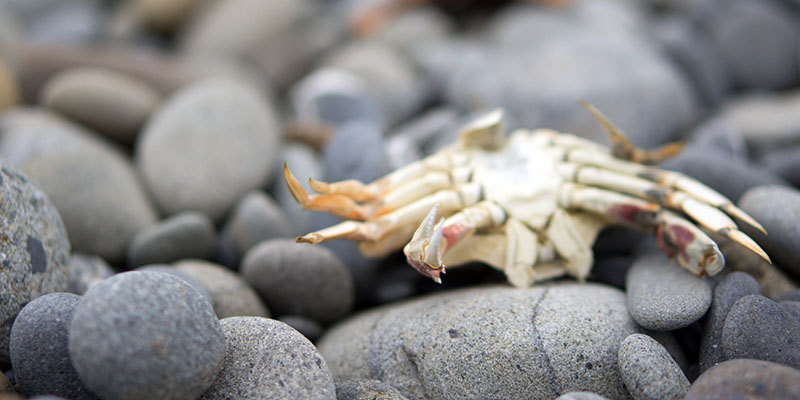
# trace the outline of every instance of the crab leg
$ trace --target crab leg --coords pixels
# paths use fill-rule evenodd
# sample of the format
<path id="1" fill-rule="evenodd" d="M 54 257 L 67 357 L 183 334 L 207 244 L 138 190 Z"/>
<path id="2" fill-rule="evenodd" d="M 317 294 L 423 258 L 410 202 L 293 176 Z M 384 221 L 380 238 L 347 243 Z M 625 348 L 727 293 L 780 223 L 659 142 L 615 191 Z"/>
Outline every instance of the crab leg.
<path id="1" fill-rule="evenodd" d="M 322 195 L 315 194 L 309 195 L 305 189 L 290 171 L 286 163 L 284 165 L 284 177 L 290 192 L 303 209 L 326 212 L 343 218 L 360 220 L 364 220 L 372 213 L 369 209 L 346 196 L 338 194 Z"/>

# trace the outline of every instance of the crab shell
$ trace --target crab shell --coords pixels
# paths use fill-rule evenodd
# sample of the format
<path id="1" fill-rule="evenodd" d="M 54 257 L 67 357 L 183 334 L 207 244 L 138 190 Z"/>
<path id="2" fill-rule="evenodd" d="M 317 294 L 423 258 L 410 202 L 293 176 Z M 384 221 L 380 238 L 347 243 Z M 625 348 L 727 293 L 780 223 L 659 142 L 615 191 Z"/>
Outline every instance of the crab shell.
<path id="1" fill-rule="evenodd" d="M 353 180 L 329 183 L 309 179 L 310 187 L 319 193 L 309 195 L 285 165 L 284 176 L 293 196 L 305 209 L 329 212 L 349 220 L 297 238 L 298 242 L 318 243 L 334 239 L 358 240 L 361 252 L 366 256 L 381 257 L 402 247 L 409 263 L 421 273 L 439 282 L 446 266 L 455 266 L 472 261 L 480 261 L 503 271 L 514 286 L 527 287 L 539 281 L 567 274 L 582 280 L 587 277 L 593 262 L 591 247 L 601 229 L 612 224 L 628 225 L 655 235 L 660 247 L 686 269 L 699 276 L 716 274 L 724 267 L 724 258 L 717 245 L 699 226 L 719 233 L 744 246 L 769 261 L 768 257 L 754 241 L 738 229 L 729 214 L 763 231 L 758 223 L 720 194 L 688 176 L 642 164 L 659 160 L 677 153 L 681 148 L 674 143 L 652 153 L 633 147 L 621 131 L 591 105 L 584 104 L 610 134 L 613 147 L 609 149 L 579 137 L 546 129 L 514 131 L 508 138 L 503 132 L 502 111 L 496 110 L 483 116 L 464 128 L 457 143 L 426 158 L 399 169 L 369 184 Z"/>

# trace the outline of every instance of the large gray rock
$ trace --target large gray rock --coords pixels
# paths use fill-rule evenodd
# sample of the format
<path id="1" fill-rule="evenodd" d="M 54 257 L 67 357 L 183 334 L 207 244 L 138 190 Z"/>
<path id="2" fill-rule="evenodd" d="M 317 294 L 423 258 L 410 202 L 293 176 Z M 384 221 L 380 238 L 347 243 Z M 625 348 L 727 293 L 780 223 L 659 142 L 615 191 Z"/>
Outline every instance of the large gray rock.
<path id="1" fill-rule="evenodd" d="M 137 166 L 159 205 L 168 214 L 186 210 L 199 210 L 219 222 L 242 194 L 265 184 L 274 164 L 280 133 L 277 118 L 271 106 L 260 93 L 234 79 L 212 78 L 199 81 L 181 89 L 167 99 L 148 122 L 140 136 L 135 152 Z"/>
<path id="2" fill-rule="evenodd" d="M 508 287 L 483 287 L 454 291 L 370 310 L 332 328 L 319 342 L 319 347 L 336 379 L 378 379 L 398 389 L 408 398 L 462 399 L 467 398 L 553 398 L 570 391 L 590 391 L 612 398 L 628 398 L 617 364 L 617 352 L 623 339 L 639 329 L 628 315 L 623 292 L 605 285 L 568 283 L 560 285 L 554 284 L 521 290 Z"/>
<path id="3" fill-rule="evenodd" d="M 65 228 L 56 210 L 41 190 L 37 187 L 23 174 L 11 166 L 4 158 L 0 157 L 0 271 L 0 352 L 0 362 L 5 363 L 9 361 L 8 345 L 12 324 L 17 313 L 32 299 L 48 293 L 66 291 L 69 286 L 69 275 L 67 267 L 70 248 Z"/>

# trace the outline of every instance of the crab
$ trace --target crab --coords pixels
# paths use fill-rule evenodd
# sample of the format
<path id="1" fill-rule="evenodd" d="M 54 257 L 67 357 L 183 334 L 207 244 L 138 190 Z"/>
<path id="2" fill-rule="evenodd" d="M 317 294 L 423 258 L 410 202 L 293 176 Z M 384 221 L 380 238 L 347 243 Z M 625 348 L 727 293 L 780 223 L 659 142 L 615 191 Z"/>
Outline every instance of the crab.
<path id="1" fill-rule="evenodd" d="M 292 194 L 304 209 L 327 212 L 346 219 L 341 223 L 298 237 L 295 241 L 315 244 L 334 239 L 359 240 L 359 250 L 367 257 L 382 257 L 402 248 L 411 267 L 439 283 L 447 268 L 478 260 L 504 272 L 512 286 L 523 287 L 567 274 L 585 281 L 593 264 L 592 245 L 602 228 L 620 223 L 654 235 L 662 251 L 696 276 L 715 275 L 725 266 L 724 256 L 703 228 L 723 235 L 769 261 L 769 257 L 752 239 L 738 228 L 732 216 L 764 233 L 764 227 L 722 195 L 689 176 L 649 165 L 677 154 L 683 145 L 673 142 L 653 151 L 633 147 L 627 136 L 596 108 L 582 101 L 610 136 L 611 149 L 578 136 L 548 129 L 518 130 L 505 136 L 502 109 L 488 112 L 463 128 L 456 143 L 428 157 L 398 169 L 369 184 L 354 180 L 327 183 L 309 178 L 309 187 L 318 193 L 309 194 L 284 163 L 284 177 Z"/>

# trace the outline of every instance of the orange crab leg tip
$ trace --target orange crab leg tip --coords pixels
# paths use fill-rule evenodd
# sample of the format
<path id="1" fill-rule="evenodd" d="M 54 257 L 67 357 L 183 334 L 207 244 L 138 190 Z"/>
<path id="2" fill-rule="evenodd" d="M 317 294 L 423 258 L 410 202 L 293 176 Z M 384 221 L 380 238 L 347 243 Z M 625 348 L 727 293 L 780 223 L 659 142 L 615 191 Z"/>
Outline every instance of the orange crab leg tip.
<path id="1" fill-rule="evenodd" d="M 289 169 L 287 162 L 284 162 L 284 167 L 283 171 L 284 177 L 291 194 L 298 203 L 305 207 L 310 201 L 308 194 L 306 191 Z"/>
<path id="2" fill-rule="evenodd" d="M 745 212 L 731 203 L 727 203 L 720 207 L 724 211 L 728 214 L 743 221 L 759 231 L 764 235 L 768 235 L 768 234 L 764 227 L 749 215 Z"/>
<path id="3" fill-rule="evenodd" d="M 315 191 L 319 193 L 326 193 L 330 191 L 330 185 L 327 183 L 322 181 L 314 180 L 315 179 L 309 177 L 308 182 L 309 182 L 309 186 Z"/>

